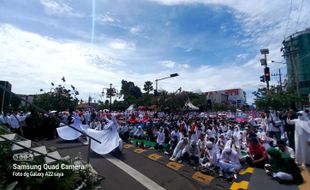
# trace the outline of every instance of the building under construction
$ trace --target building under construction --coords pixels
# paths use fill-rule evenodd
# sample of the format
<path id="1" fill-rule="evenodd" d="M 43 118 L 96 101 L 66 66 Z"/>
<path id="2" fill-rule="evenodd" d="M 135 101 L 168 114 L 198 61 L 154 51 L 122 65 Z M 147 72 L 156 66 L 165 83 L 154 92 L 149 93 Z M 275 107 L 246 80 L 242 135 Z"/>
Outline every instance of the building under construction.
<path id="1" fill-rule="evenodd" d="M 288 90 L 296 91 L 297 95 L 301 97 L 308 97 L 310 93 L 310 28 L 307 28 L 306 30 L 295 33 L 286 38 L 283 42 L 284 47 L 283 48 L 284 56 L 286 60 L 287 64 L 288 86 Z"/>

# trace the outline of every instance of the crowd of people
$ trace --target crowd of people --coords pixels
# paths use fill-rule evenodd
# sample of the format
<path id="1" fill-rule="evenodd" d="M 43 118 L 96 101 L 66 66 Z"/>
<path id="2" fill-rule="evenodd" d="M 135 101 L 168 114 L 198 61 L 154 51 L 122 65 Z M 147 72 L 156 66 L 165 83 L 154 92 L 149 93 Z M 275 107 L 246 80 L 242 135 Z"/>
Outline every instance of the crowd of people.
<path id="1" fill-rule="evenodd" d="M 158 150 L 169 156 L 169 160 L 175 162 L 188 162 L 194 169 L 217 176 L 222 176 L 226 179 L 235 179 L 237 175 L 244 165 L 255 167 L 264 168 L 267 174 L 281 182 L 302 183 L 303 180 L 298 166 L 304 166 L 310 163 L 310 130 L 309 111 L 297 111 L 293 109 L 283 112 L 278 112 L 273 109 L 263 112 L 257 112 L 254 114 L 248 114 L 246 118 L 243 122 L 238 121 L 236 117 L 228 117 L 228 113 L 215 114 L 211 115 L 206 113 L 191 112 L 183 113 L 169 113 L 149 111 L 130 111 L 114 113 L 119 123 L 119 135 L 123 141 L 129 143 L 135 140 L 137 146 L 148 148 L 143 144 L 144 140 L 156 143 L 154 147 L 150 147 Z M 51 112 L 50 114 L 40 114 L 34 111 L 26 114 L 14 112 L 10 114 L 2 114 L 0 117 L 0 123 L 7 125 L 11 130 L 16 131 L 28 138 L 34 138 L 39 136 L 49 138 L 57 138 L 56 129 L 60 122 L 68 124 L 72 124 L 77 121 L 82 124 L 87 125 L 92 129 L 103 130 L 107 122 L 107 118 L 112 117 L 110 112 L 92 110 L 90 111 Z"/>

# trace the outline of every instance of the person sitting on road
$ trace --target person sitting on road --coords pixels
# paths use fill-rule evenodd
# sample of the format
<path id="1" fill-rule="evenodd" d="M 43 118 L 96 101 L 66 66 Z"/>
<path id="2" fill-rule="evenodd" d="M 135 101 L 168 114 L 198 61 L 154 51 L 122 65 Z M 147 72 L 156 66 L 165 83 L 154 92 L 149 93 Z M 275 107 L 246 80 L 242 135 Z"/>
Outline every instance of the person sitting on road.
<path id="1" fill-rule="evenodd" d="M 291 158 L 288 154 L 277 149 L 273 147 L 272 147 L 267 150 L 267 151 L 270 156 L 270 165 L 268 164 L 265 165 L 265 170 L 267 174 L 272 175 L 273 178 L 277 180 L 281 183 L 287 182 L 291 182 L 296 184 L 300 184 L 303 183 L 303 178 L 300 173 L 301 172 L 299 168 L 295 162 L 293 158 Z"/>
<path id="2" fill-rule="evenodd" d="M 169 160 L 172 161 L 177 161 L 181 158 L 183 149 L 185 148 L 188 143 L 188 138 L 186 137 L 182 137 L 184 138 L 180 140 L 176 146 L 174 150 L 172 155 Z"/>
<path id="3" fill-rule="evenodd" d="M 171 137 L 169 142 L 167 150 L 165 152 L 166 155 L 172 155 L 174 150 L 178 143 L 178 137 L 175 135 Z"/>
<path id="4" fill-rule="evenodd" d="M 138 128 L 135 132 L 134 134 L 134 138 L 139 139 L 143 139 L 144 135 L 144 131 L 141 126 L 138 126 Z"/>
<path id="5" fill-rule="evenodd" d="M 256 137 L 254 138 L 250 138 L 249 141 L 249 157 L 246 158 L 247 163 L 251 166 L 262 168 L 263 168 L 265 164 L 268 160 L 267 154 L 265 149 L 264 146 L 259 143 Z"/>
<path id="6" fill-rule="evenodd" d="M 158 133 L 157 134 L 156 144 L 154 148 L 157 149 L 163 150 L 161 149 L 163 149 L 163 145 L 165 140 L 164 128 L 162 127 L 160 127 L 160 129 Z"/>
<path id="7" fill-rule="evenodd" d="M 224 177 L 227 178 L 229 174 L 230 175 L 234 175 L 235 179 L 236 177 L 235 173 L 236 175 L 242 168 L 242 167 L 239 160 L 239 156 L 237 152 L 232 150 L 230 147 L 225 147 L 221 155 L 221 157 L 219 161 L 219 165 L 221 170 L 224 174 Z"/>
<path id="8" fill-rule="evenodd" d="M 220 150 L 217 145 L 218 144 L 215 144 L 211 141 L 207 141 L 206 143 L 206 147 L 203 158 L 202 157 L 201 163 L 203 167 L 214 167 L 218 166 L 218 160 L 220 157 Z"/>
<path id="9" fill-rule="evenodd" d="M 189 144 L 183 149 L 182 154 L 182 158 L 181 156 L 182 160 L 180 161 L 184 160 L 188 161 L 191 165 L 196 166 L 199 162 L 200 155 L 200 151 L 198 146 L 195 140 L 191 140 L 190 144 Z"/>
<path id="10" fill-rule="evenodd" d="M 277 149 L 284 153 L 287 153 L 291 158 L 295 159 L 295 154 L 294 150 L 290 147 L 286 145 L 286 143 L 282 140 L 278 140 L 277 143 Z"/>

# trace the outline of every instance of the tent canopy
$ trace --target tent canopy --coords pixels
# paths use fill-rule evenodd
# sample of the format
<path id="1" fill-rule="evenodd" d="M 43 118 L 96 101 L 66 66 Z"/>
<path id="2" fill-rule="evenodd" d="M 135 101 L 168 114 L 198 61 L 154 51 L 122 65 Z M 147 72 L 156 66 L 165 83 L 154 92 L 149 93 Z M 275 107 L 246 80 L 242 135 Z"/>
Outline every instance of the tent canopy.
<path id="1" fill-rule="evenodd" d="M 188 101 L 184 104 L 186 105 L 184 106 L 190 110 L 199 110 L 199 107 L 194 106 L 190 101 Z"/>

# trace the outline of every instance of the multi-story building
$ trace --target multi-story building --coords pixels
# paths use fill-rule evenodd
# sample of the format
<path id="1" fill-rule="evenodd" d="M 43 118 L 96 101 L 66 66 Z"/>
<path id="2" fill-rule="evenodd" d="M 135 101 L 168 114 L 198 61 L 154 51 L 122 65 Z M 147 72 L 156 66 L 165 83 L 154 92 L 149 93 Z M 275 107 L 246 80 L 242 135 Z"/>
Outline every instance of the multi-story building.
<path id="1" fill-rule="evenodd" d="M 217 103 L 232 104 L 245 105 L 246 103 L 246 94 L 242 89 L 238 88 L 236 89 L 229 89 L 214 91 L 205 92 L 204 94 L 206 95 L 208 100 L 211 100 L 212 103 Z"/>
<path id="2" fill-rule="evenodd" d="M 288 90 L 296 91 L 299 95 L 303 97 L 307 97 L 310 93 L 310 28 L 307 28 L 306 30 L 295 33 L 286 38 L 283 42 L 284 47 L 283 49 L 284 55 L 286 59 L 287 65 L 287 73 L 288 79 L 287 84 Z"/>

